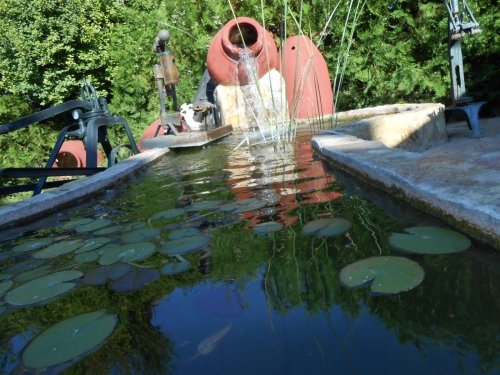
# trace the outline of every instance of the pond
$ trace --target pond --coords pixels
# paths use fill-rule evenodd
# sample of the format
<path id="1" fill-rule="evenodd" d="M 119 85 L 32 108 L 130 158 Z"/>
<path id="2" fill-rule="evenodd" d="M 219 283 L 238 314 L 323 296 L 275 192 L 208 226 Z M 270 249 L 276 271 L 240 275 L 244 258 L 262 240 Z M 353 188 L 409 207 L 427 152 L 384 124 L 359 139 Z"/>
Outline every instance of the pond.
<path id="1" fill-rule="evenodd" d="M 487 247 L 474 244 L 462 252 L 435 254 L 396 251 L 398 235 L 408 228 L 426 226 L 448 229 L 443 223 L 373 192 L 329 168 L 311 151 L 310 134 L 300 134 L 295 143 L 234 148 L 240 141 L 234 136 L 208 148 L 170 153 L 147 171 L 73 207 L 21 228 L 0 231 L 0 373 L 141 374 L 490 374 L 500 373 L 500 255 Z M 387 263 L 395 258 L 402 264 L 380 271 L 371 259 L 359 288 L 349 284 L 356 275 L 348 266 L 372 257 Z M 406 280 L 375 278 L 393 274 Z M 438 252 L 454 240 L 440 242 Z"/>

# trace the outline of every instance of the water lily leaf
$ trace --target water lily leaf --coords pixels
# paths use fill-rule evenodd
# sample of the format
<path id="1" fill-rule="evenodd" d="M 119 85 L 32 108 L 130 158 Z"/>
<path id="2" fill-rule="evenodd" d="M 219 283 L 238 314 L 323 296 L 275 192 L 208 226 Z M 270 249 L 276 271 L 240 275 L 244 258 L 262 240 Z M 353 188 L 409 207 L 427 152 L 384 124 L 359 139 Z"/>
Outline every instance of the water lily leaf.
<path id="1" fill-rule="evenodd" d="M 12 287 L 14 283 L 10 280 L 8 280 L 0 282 L 0 297 Z"/>
<path id="2" fill-rule="evenodd" d="M 89 223 L 93 222 L 93 219 L 89 218 L 82 218 L 78 219 L 73 219 L 62 224 L 61 227 L 62 229 L 66 230 L 73 229 L 78 226 L 83 225 L 89 224 Z"/>
<path id="3" fill-rule="evenodd" d="M 12 250 L 17 253 L 18 252 L 26 252 L 34 250 L 40 249 L 48 245 L 54 241 L 55 240 L 51 237 L 46 237 L 48 238 L 43 238 L 32 240 L 25 242 L 22 243 L 14 247 Z"/>
<path id="4" fill-rule="evenodd" d="M 347 232 L 351 227 L 351 222 L 343 218 L 338 217 L 336 218 L 324 218 L 315 220 L 308 223 L 304 225 L 303 229 L 303 233 L 307 235 L 314 235 L 324 237 L 336 237 L 341 235 Z"/>
<path id="5" fill-rule="evenodd" d="M 119 278 L 132 271 L 132 266 L 129 264 L 118 262 L 108 266 L 101 266 L 91 270 L 87 272 L 82 280 L 82 284 L 89 285 L 100 285 L 104 284 L 109 280 L 115 280 Z"/>
<path id="6" fill-rule="evenodd" d="M 45 263 L 46 263 L 46 261 L 41 259 L 35 259 L 30 257 L 30 259 L 20 262 L 14 264 L 5 270 L 6 272 L 14 274 L 17 274 L 39 267 Z"/>
<path id="7" fill-rule="evenodd" d="M 68 282 L 79 278 L 83 276 L 83 272 L 72 270 L 68 271 L 62 271 L 35 279 L 13 289 L 8 292 L 5 297 L 5 301 L 11 305 L 24 306 L 45 302 L 74 288 L 76 284 Z"/>
<path id="8" fill-rule="evenodd" d="M 125 275 L 111 282 L 110 287 L 113 290 L 119 292 L 129 292 L 137 290 L 141 288 L 145 285 L 152 282 L 156 281 L 160 277 L 160 273 L 155 269 L 145 268 L 140 269 L 136 269 Z"/>
<path id="9" fill-rule="evenodd" d="M 152 239 L 159 236 L 160 232 L 161 231 L 157 228 L 142 228 L 134 230 L 132 232 L 124 234 L 120 238 L 123 242 L 128 243 L 132 243 L 139 242 Z"/>
<path id="10" fill-rule="evenodd" d="M 183 262 L 170 262 L 166 264 L 160 269 L 160 273 L 163 275 L 173 275 L 188 271 L 191 267 L 190 263 L 186 261 L 181 261 Z"/>
<path id="11" fill-rule="evenodd" d="M 187 228 L 181 228 L 173 230 L 169 233 L 168 237 L 173 240 L 183 238 L 181 237 L 186 237 L 193 236 L 199 233 L 199 229 L 190 227 L 185 227 Z"/>
<path id="12" fill-rule="evenodd" d="M 188 212 L 193 212 L 198 211 L 215 209 L 221 206 L 224 202 L 220 200 L 209 200 L 205 201 L 201 201 L 195 202 L 184 209 Z"/>
<path id="13" fill-rule="evenodd" d="M 67 241 L 62 241 L 51 245 L 33 254 L 33 257 L 39 259 L 44 259 L 53 258 L 65 254 L 72 252 L 77 249 L 82 245 L 82 240 L 65 240 Z"/>
<path id="14" fill-rule="evenodd" d="M 77 254 L 90 251 L 95 250 L 103 246 L 111 241 L 111 239 L 106 237 L 97 237 L 88 240 L 79 248 L 75 251 L 75 254 Z"/>
<path id="15" fill-rule="evenodd" d="M 102 247 L 95 250 L 90 251 L 81 253 L 75 255 L 74 260 L 79 263 L 88 263 L 97 261 L 102 254 L 103 252 L 103 247 Z M 119 245 L 115 245 L 113 246 L 117 246 Z"/>
<path id="16" fill-rule="evenodd" d="M 76 232 L 87 232 L 96 231 L 103 228 L 111 225 L 112 223 L 110 220 L 106 219 L 96 219 L 86 224 L 80 225 L 79 225 L 74 228 Z"/>
<path id="17" fill-rule="evenodd" d="M 156 250 L 155 244 L 148 242 L 140 242 L 131 244 L 121 245 L 111 249 L 105 249 L 99 260 L 99 264 L 104 265 L 110 265 L 119 261 L 128 262 L 134 262 L 142 260 L 147 258 L 153 254 Z"/>
<path id="18" fill-rule="evenodd" d="M 0 273 L 0 281 L 1 281 L 12 278 L 13 276 L 12 274 L 8 273 Z"/>
<path id="19" fill-rule="evenodd" d="M 52 267 L 49 265 L 42 265 L 40 267 L 20 273 L 13 280 L 20 283 L 24 283 L 43 276 L 47 275 L 52 272 Z"/>
<path id="20" fill-rule="evenodd" d="M 94 350 L 106 340 L 112 333 L 118 322 L 117 316 L 108 314 L 103 310 L 76 316 L 58 323 L 44 331 L 32 341 L 31 341 L 22 354 L 22 362 L 26 367 L 36 369 L 42 369 L 60 364 L 77 359 Z"/>
<path id="21" fill-rule="evenodd" d="M 120 225 L 114 225 L 106 227 L 93 232 L 94 235 L 99 236 L 111 234 L 119 232 L 121 232 L 124 230 L 124 226 Z"/>
<path id="22" fill-rule="evenodd" d="M 414 288 L 420 284 L 424 277 L 424 271 L 418 263 L 412 260 L 403 257 L 389 256 L 377 256 L 361 260 L 351 264 L 343 268 L 340 273 L 340 280 L 346 286 L 351 288 L 364 286 L 370 284 L 372 292 L 378 294 L 392 294 L 410 290 Z"/>
<path id="23" fill-rule="evenodd" d="M 423 254 L 447 254 L 459 252 L 465 250 L 470 247 L 471 241 L 465 236 L 460 233 L 439 227 L 423 226 L 421 227 L 413 227 L 405 229 L 408 234 L 398 233 L 390 234 L 389 241 L 390 246 L 396 250 L 407 252 Z"/>
<path id="24" fill-rule="evenodd" d="M 258 224 L 254 227 L 254 231 L 258 234 L 264 234 L 271 233 L 277 231 L 279 231 L 283 226 L 281 223 L 277 222 L 267 222 Z"/>
<path id="25" fill-rule="evenodd" d="M 243 199 L 245 200 L 236 201 L 221 207 L 221 210 L 225 212 L 240 213 L 257 210 L 264 207 L 268 205 L 268 201 L 263 199 L 255 198 Z"/>
<path id="26" fill-rule="evenodd" d="M 163 211 L 157 213 L 152 216 L 151 219 L 156 220 L 170 219 L 173 218 L 183 215 L 185 212 L 185 210 L 180 208 L 173 208 L 175 209 L 170 209 Z"/>
<path id="27" fill-rule="evenodd" d="M 164 246 L 160 249 L 160 253 L 167 255 L 183 254 L 193 252 L 198 250 L 206 246 L 209 242 L 209 237 L 202 235 L 194 235 L 196 236 L 185 237 L 178 239 L 169 241 L 163 245 Z"/>

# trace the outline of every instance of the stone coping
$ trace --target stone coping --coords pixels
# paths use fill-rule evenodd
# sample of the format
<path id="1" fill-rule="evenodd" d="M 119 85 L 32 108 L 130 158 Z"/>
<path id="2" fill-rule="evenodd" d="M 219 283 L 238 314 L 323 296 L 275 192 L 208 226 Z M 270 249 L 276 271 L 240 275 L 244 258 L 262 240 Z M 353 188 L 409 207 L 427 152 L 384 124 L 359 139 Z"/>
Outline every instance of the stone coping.
<path id="1" fill-rule="evenodd" d="M 0 229 L 10 227 L 16 224 L 23 223 L 36 219 L 54 212 L 58 209 L 78 203 L 78 200 L 85 196 L 97 194 L 113 184 L 117 184 L 146 166 L 151 164 L 167 153 L 170 149 L 166 148 L 161 149 L 159 148 L 146 151 L 120 162 L 104 171 L 88 177 L 69 182 L 55 189 L 51 189 L 36 196 L 8 205 L 0 206 Z"/>
<path id="2" fill-rule="evenodd" d="M 419 152 L 410 151 L 396 147 L 389 147 L 379 140 L 367 140 L 349 134 L 349 129 L 326 131 L 313 137 L 312 145 L 333 167 L 347 172 L 363 182 L 376 187 L 442 220 L 474 238 L 500 249 L 500 190 L 497 185 L 500 174 L 500 152 L 499 148 L 500 118 L 484 120 L 481 125 L 489 136 L 478 139 L 472 138 L 465 122 L 460 129 L 460 133 L 453 129 L 454 134 L 446 142 Z"/>

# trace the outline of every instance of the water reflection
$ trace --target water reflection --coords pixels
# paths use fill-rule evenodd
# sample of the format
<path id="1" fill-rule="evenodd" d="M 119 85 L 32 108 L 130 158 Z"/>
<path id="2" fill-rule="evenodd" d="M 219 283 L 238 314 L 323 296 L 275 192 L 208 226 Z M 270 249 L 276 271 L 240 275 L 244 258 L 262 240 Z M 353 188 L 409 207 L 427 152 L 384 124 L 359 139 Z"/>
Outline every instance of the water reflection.
<path id="1" fill-rule="evenodd" d="M 307 135 L 293 145 L 267 145 L 230 152 L 234 146 L 230 142 L 200 150 L 173 153 L 131 184 L 111 192 L 97 205 L 92 202 L 47 219 L 45 226 L 40 223 L 22 229 L 26 237 L 63 236 L 69 240 L 83 235 L 57 229 L 69 217 L 104 217 L 117 223 L 139 223 L 157 228 L 162 232 L 154 242 L 160 249 L 173 231 L 189 226 L 210 237 L 210 244 L 203 252 L 185 255 L 192 267 L 182 273 L 165 276 L 135 292 L 121 294 L 110 289 L 108 284 L 100 286 L 78 286 L 72 293 L 46 305 L 16 309 L 8 306 L 0 321 L 0 372 L 10 374 L 23 372 L 19 359 L 25 344 L 46 327 L 77 314 L 103 308 L 119 316 L 120 325 L 105 345 L 66 370 L 70 373 L 260 374 L 401 373 L 457 374 L 494 373 L 499 372 L 500 280 L 498 254 L 477 247 L 463 253 L 444 256 L 408 255 L 425 269 L 424 283 L 410 291 L 392 296 L 374 297 L 365 289 L 348 289 L 339 284 L 339 273 L 344 266 L 369 256 L 393 254 L 386 243 L 390 233 L 412 224 L 427 224 L 434 221 L 426 216 L 394 218 L 359 195 L 348 192 L 312 153 Z M 302 225 L 315 219 L 340 215 L 353 223 L 347 235 L 337 238 L 321 238 L 302 235 Z M 190 206 L 207 200 L 242 201 L 249 198 L 266 199 L 265 207 L 240 214 L 224 213 L 219 210 L 187 211 Z M 0 274 L 34 266 L 29 254 L 11 256 L 5 240 L 0 253 L 2 263 Z M 266 235 L 255 235 L 253 226 L 271 220 L 286 224 L 282 230 Z M 184 215 L 157 224 L 149 219 L 155 214 L 175 207 L 186 209 Z M 50 263 L 53 268 L 76 267 L 69 256 Z M 158 257 L 132 267 L 155 267 L 166 259 Z M 80 267 L 86 271 L 98 266 L 90 263 Z"/>

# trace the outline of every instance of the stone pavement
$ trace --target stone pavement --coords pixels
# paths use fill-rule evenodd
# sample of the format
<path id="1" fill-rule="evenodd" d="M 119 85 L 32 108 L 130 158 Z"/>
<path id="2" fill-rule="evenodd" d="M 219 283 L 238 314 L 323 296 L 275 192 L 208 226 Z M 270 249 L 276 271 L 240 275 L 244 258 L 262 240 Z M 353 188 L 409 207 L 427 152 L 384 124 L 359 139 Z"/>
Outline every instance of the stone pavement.
<path id="1" fill-rule="evenodd" d="M 480 138 L 472 138 L 472 133 L 464 122 L 448 124 L 446 128 L 447 140 L 420 151 L 411 151 L 396 147 L 390 147 L 377 140 L 362 139 L 343 131 L 343 127 L 315 135 L 312 140 L 313 147 L 330 162 L 333 168 L 343 170 L 369 184 L 387 192 L 393 196 L 429 213 L 472 237 L 500 250 L 500 117 L 479 120 L 484 137 Z"/>

